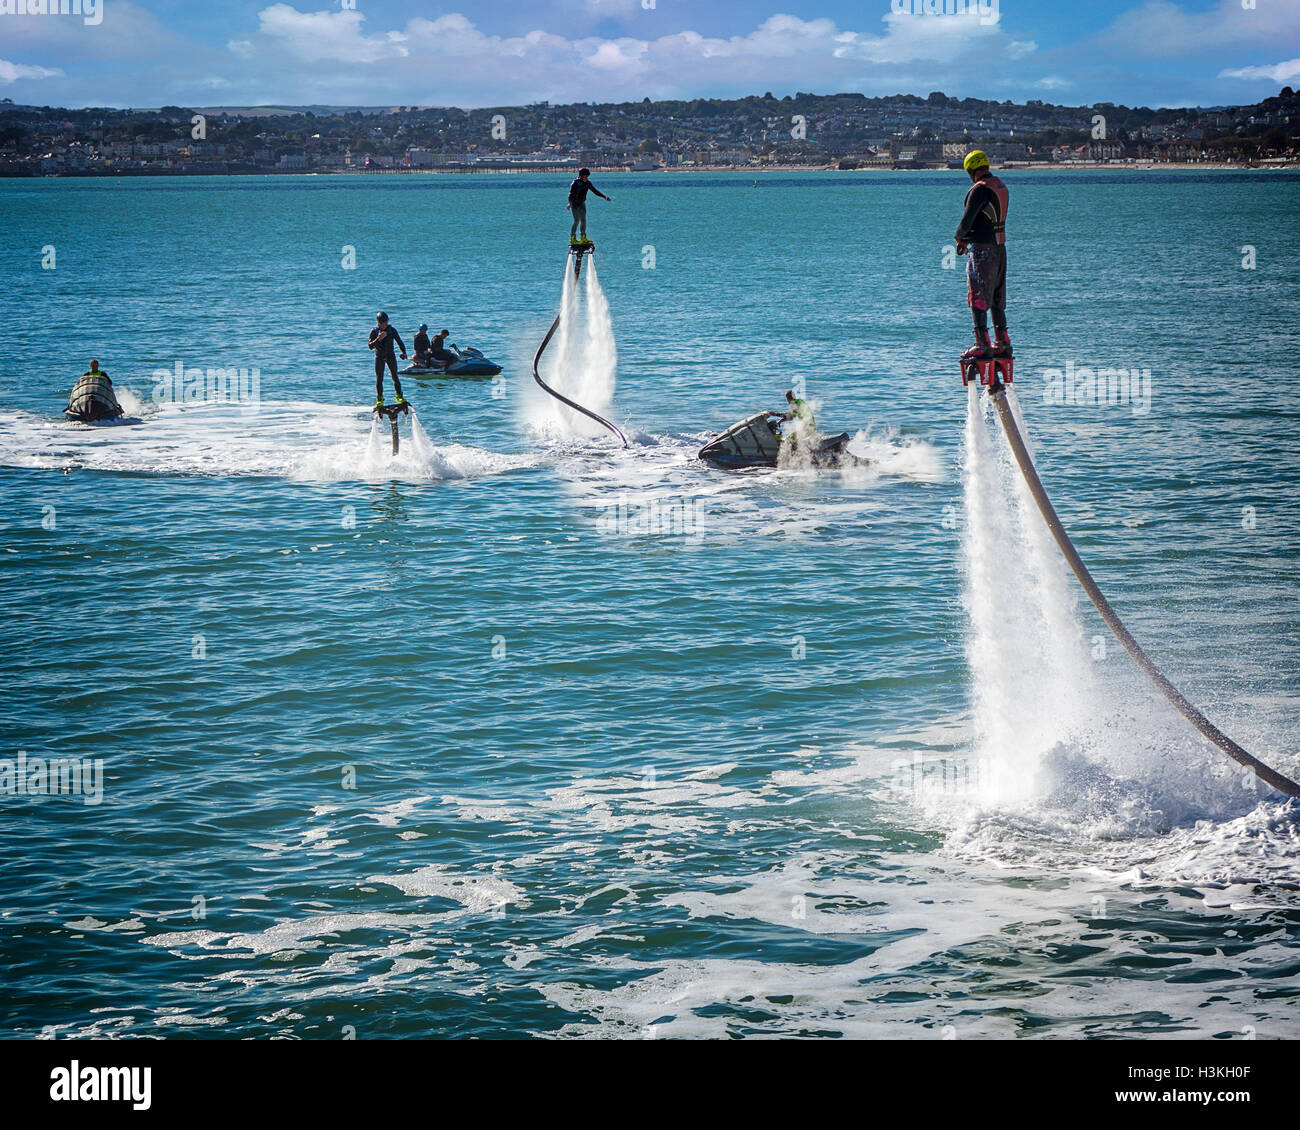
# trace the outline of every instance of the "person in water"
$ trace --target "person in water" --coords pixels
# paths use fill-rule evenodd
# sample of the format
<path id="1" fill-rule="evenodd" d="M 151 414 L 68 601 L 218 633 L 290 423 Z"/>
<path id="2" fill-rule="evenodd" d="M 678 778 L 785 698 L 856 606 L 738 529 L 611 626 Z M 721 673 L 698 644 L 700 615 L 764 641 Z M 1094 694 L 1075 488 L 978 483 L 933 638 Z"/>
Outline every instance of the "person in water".
<path id="1" fill-rule="evenodd" d="M 590 169 L 581 168 L 577 177 L 570 185 L 567 208 L 571 211 L 573 218 L 570 240 L 571 245 L 583 244 L 591 242 L 587 237 L 586 220 L 587 215 L 586 206 L 587 193 L 592 193 L 608 202 L 611 198 L 598 190 L 590 181 Z M 577 237 L 580 228 L 581 238 Z"/>
<path id="2" fill-rule="evenodd" d="M 431 347 L 427 324 L 421 324 L 413 340 L 414 358 L 417 364 L 427 364 L 431 358 Z"/>
<path id="3" fill-rule="evenodd" d="M 390 371 L 398 405 L 405 404 L 398 375 L 394 347 L 395 343 L 403 360 L 407 360 L 407 352 L 398 332 L 390 325 L 387 313 L 382 311 L 376 314 L 376 326 L 371 329 L 369 337 L 369 348 L 374 351 L 377 399 L 376 407 L 382 407 L 384 402 L 383 393 L 383 380 L 385 364 Z"/>
<path id="4" fill-rule="evenodd" d="M 795 396 L 792 390 L 787 390 L 785 396 L 788 406 L 786 412 L 778 414 L 782 423 L 781 436 L 783 446 L 787 444 L 792 454 L 798 450 L 801 443 L 812 440 L 816 432 L 815 419 L 811 408 L 804 400 Z"/>
<path id="5" fill-rule="evenodd" d="M 963 215 L 955 233 L 957 254 L 971 253 L 967 265 L 968 294 L 967 301 L 973 315 L 975 344 L 962 355 L 962 360 L 983 360 L 995 357 L 1008 358 L 1013 356 L 1006 325 L 1006 276 L 1005 225 L 1008 203 L 1008 191 L 1005 184 L 991 172 L 987 154 L 975 149 L 964 158 L 964 167 L 973 183 L 965 198 Z M 989 343 L 988 317 L 991 310 L 996 341 Z"/>

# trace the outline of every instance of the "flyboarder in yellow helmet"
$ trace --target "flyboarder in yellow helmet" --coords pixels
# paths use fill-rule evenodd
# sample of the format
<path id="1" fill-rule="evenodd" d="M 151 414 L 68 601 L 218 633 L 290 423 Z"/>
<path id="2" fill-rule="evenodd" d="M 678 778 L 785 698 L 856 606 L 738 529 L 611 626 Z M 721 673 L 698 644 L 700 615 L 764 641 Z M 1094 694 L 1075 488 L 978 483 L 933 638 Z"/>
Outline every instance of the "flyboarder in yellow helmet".
<path id="1" fill-rule="evenodd" d="M 963 360 L 984 360 L 995 357 L 1008 358 L 1012 356 L 1005 315 L 1006 283 L 1005 223 L 1008 205 L 1007 185 L 991 173 L 988 155 L 979 149 L 966 154 L 963 165 L 973 183 L 966 195 L 963 214 L 955 235 L 958 255 L 971 251 L 967 267 L 968 292 L 967 301 L 972 311 L 976 344 L 963 355 Z M 988 315 L 991 310 L 996 342 L 990 343 L 988 332 Z"/>

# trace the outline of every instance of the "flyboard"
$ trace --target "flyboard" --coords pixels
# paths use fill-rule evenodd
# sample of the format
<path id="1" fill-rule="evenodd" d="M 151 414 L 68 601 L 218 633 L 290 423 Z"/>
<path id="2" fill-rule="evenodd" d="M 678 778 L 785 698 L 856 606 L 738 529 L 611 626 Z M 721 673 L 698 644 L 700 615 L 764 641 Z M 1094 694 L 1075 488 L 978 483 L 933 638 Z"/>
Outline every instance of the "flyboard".
<path id="1" fill-rule="evenodd" d="M 1218 748 L 1276 790 L 1290 797 L 1300 797 L 1300 785 L 1255 757 L 1220 730 L 1174 686 L 1131 635 L 1079 556 L 1044 487 L 1016 420 L 1015 412 L 1007 394 L 1013 383 L 1013 362 L 1011 356 L 993 356 L 973 358 L 962 357 L 960 363 L 963 386 L 977 380 L 992 400 L 1016 461 L 1045 522 L 1065 560 L 1112 633 L 1165 697 L 1198 731 Z"/>
<path id="2" fill-rule="evenodd" d="M 560 325 L 562 315 L 558 313 L 536 352 L 532 364 L 532 374 L 537 384 L 551 396 L 608 429 L 620 439 L 624 448 L 628 448 L 628 442 L 624 434 L 617 426 L 596 413 L 588 409 L 549 386 L 540 376 L 539 365 L 543 353 L 552 340 Z M 595 245 L 589 240 L 570 244 L 569 254 L 574 257 L 574 269 L 575 279 L 580 277 L 583 256 L 594 253 Z"/>
<path id="3" fill-rule="evenodd" d="M 407 402 L 403 401 L 390 405 L 376 405 L 373 410 L 374 414 L 391 422 L 392 453 L 395 457 L 399 453 L 400 443 L 398 421 L 399 416 L 405 414 L 409 415 L 410 407 Z"/>
<path id="4" fill-rule="evenodd" d="M 588 239 L 579 241 L 570 243 L 569 252 L 574 258 L 574 271 L 575 279 L 580 278 L 583 255 L 594 253 L 595 247 L 594 243 Z"/>

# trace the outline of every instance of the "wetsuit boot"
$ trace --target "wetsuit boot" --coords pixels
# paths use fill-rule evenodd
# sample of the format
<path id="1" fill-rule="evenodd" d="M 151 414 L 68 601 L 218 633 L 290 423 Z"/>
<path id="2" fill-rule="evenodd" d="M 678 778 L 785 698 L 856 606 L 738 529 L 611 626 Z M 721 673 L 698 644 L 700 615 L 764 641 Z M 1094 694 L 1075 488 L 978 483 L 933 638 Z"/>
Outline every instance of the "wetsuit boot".
<path id="1" fill-rule="evenodd" d="M 996 358 L 1003 358 L 1008 359 L 1013 357 L 1012 346 L 1006 328 L 1004 327 L 995 330 L 995 341 L 992 355 Z"/>
<path id="2" fill-rule="evenodd" d="M 993 348 L 990 342 L 987 329 L 977 327 L 974 331 L 975 340 L 976 344 L 971 347 L 961 355 L 961 360 L 965 362 L 987 360 L 994 356 Z"/>

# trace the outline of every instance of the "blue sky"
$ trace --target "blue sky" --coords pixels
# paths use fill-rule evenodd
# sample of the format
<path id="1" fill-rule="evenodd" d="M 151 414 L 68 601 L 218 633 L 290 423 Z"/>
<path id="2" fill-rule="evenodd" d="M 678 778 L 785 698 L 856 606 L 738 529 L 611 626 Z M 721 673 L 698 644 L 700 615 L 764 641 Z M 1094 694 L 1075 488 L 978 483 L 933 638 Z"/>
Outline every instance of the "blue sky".
<path id="1" fill-rule="evenodd" d="M 973 15 L 926 12 L 927 0 L 735 0 L 723 4 L 667 0 L 456 0 L 444 4 L 403 0 L 186 0 L 71 0 L 87 12 L 55 15 L 24 10 L 58 0 L 0 0 L 0 95 L 20 103 L 118 106 L 311 104 L 492 106 L 538 101 L 603 101 L 669 97 L 731 97 L 751 93 L 860 91 L 869 95 L 942 90 L 951 95 L 1089 105 L 1099 102 L 1175 106 L 1250 103 L 1300 81 L 1300 0 L 969 0 Z"/>

